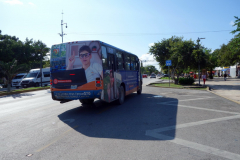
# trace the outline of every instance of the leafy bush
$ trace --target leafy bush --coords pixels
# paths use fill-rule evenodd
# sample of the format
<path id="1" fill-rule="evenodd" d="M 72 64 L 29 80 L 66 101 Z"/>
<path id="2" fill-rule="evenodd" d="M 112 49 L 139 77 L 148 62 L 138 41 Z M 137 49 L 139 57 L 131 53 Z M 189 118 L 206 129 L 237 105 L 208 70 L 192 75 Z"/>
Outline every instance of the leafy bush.
<path id="1" fill-rule="evenodd" d="M 187 77 L 185 78 L 179 78 L 179 83 L 183 85 L 192 85 L 195 81 L 193 77 Z"/>

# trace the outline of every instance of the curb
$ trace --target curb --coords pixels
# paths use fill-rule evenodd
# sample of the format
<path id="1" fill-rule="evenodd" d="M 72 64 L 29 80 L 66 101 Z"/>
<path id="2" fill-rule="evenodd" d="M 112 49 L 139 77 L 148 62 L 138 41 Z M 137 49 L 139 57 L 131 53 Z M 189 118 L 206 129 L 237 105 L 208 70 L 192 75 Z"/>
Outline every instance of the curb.
<path id="1" fill-rule="evenodd" d="M 228 98 L 218 94 L 210 90 L 210 88 L 209 86 L 207 91 L 211 93 L 226 99 L 236 103 L 239 104 L 240 104 L 240 102 L 238 102 L 234 100 Z"/>
<path id="2" fill-rule="evenodd" d="M 186 89 L 197 90 L 194 88 L 179 88 L 169 87 L 155 86 L 151 84 L 159 84 L 157 83 L 152 83 L 148 85 L 145 86 L 152 87 L 167 88 L 178 89 Z M 207 91 L 208 90 L 208 86 L 206 89 L 207 90 L 200 90 L 203 91 Z M 196 88 L 198 88 L 197 86 Z"/>
<path id="3" fill-rule="evenodd" d="M 28 90 L 20 91 L 13 92 L 7 93 L 0 93 L 0 97 L 3 96 L 11 95 L 23 93 L 35 91 L 42 90 L 50 89 L 50 86 L 49 88 L 45 87 L 47 88 L 40 88 Z"/>

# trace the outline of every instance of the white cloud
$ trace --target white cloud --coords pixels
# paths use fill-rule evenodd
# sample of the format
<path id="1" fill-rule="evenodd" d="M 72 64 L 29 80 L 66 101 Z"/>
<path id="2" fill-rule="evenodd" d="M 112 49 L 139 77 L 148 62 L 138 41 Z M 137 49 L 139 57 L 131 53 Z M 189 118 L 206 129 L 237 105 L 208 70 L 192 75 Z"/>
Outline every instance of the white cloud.
<path id="1" fill-rule="evenodd" d="M 19 5 L 17 4 L 23 5 L 23 2 L 22 2 L 18 0 L 8 0 L 3 2 L 8 3 L 12 5 Z"/>
<path id="2" fill-rule="evenodd" d="M 230 24 L 232 27 L 234 25 L 234 21 L 231 21 Z"/>
<path id="3" fill-rule="evenodd" d="M 142 61 L 143 65 L 144 66 L 151 65 L 156 66 L 154 67 L 158 70 L 160 70 L 160 67 L 158 62 L 154 59 L 153 55 L 149 54 L 144 54 L 138 58 Z"/>
<path id="4" fill-rule="evenodd" d="M 150 47 L 154 45 L 154 43 L 150 43 L 148 46 Z"/>
<path id="5" fill-rule="evenodd" d="M 34 6 L 36 6 L 34 3 L 30 2 L 27 4 Z"/>

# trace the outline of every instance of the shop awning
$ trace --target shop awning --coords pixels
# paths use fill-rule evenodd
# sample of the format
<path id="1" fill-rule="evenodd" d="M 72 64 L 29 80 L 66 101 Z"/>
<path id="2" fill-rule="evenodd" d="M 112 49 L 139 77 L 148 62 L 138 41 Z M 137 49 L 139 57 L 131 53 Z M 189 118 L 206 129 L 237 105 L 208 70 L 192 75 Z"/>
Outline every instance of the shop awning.
<path id="1" fill-rule="evenodd" d="M 229 69 L 224 69 L 221 71 L 227 71 Z"/>

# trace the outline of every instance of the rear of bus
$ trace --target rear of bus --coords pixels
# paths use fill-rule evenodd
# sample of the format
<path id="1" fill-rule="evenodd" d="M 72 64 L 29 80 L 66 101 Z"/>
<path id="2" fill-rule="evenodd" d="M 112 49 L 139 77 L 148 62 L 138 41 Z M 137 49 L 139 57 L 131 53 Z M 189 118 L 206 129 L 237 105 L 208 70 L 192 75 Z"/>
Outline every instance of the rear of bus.
<path id="1" fill-rule="evenodd" d="M 101 94 L 103 87 L 103 70 L 101 56 L 101 45 L 99 41 L 74 41 L 76 42 L 60 43 L 62 44 L 53 45 L 51 49 L 51 67 L 50 71 L 51 75 L 51 87 L 52 99 L 57 101 L 66 102 L 71 100 L 75 100 L 79 99 L 83 103 L 88 103 L 92 102 L 96 98 L 101 98 Z"/>

